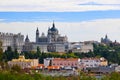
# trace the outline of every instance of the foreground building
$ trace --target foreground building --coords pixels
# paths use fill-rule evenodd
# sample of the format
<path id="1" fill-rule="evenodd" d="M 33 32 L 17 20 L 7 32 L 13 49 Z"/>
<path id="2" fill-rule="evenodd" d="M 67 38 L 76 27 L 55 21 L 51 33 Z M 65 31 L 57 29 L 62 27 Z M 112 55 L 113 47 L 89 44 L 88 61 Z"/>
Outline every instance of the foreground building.
<path id="1" fill-rule="evenodd" d="M 100 58 L 84 58 L 80 60 L 80 65 L 81 63 L 84 67 L 85 68 L 89 68 L 103 66 L 107 66 L 108 65 L 108 61 L 104 58 L 102 57 Z"/>
<path id="2" fill-rule="evenodd" d="M 69 68 L 67 67 L 74 68 L 79 68 L 79 64 L 80 60 L 79 58 L 48 58 L 44 59 L 44 65 L 45 67 L 50 66 L 58 66 L 64 68 Z"/>
<path id="3" fill-rule="evenodd" d="M 90 73 L 89 72 L 91 73 L 100 74 L 106 74 L 110 73 L 115 72 L 115 67 L 105 66 L 100 66 L 98 67 L 93 67 L 87 68 L 83 71 L 86 72 Z"/>
<path id="4" fill-rule="evenodd" d="M 44 65 L 45 67 L 50 66 L 57 66 L 64 67 L 77 68 L 82 68 L 80 69 L 86 68 L 90 68 L 102 66 L 107 66 L 108 65 L 108 61 L 104 58 L 102 57 L 100 58 L 81 58 L 83 59 L 77 58 L 48 58 L 44 59 Z"/>
<path id="5" fill-rule="evenodd" d="M 79 67 L 79 63 L 80 59 L 78 58 L 56 58 L 52 59 L 52 62 L 51 62 L 53 66 L 57 66 L 66 67 L 71 67 L 78 68 Z"/>
<path id="6" fill-rule="evenodd" d="M 15 34 L 11 33 L 4 33 L 0 32 L 0 40 L 2 43 L 2 47 L 3 51 L 7 50 L 7 47 L 10 46 L 13 50 L 17 49 L 19 53 L 20 51 L 21 53 L 24 43 L 24 36 L 20 34 L 22 33 Z"/>
<path id="7" fill-rule="evenodd" d="M 8 61 L 8 65 L 11 67 L 15 65 L 17 65 L 21 67 L 23 69 L 27 68 L 31 68 L 35 66 L 38 66 L 39 62 L 38 59 L 25 59 L 25 57 L 23 56 L 19 56 L 19 58 L 17 59 L 12 59 L 12 61 Z"/>
<path id="8" fill-rule="evenodd" d="M 45 58 L 44 61 L 44 65 L 46 69 L 49 65 L 50 66 L 52 65 L 50 64 L 54 58 Z"/>

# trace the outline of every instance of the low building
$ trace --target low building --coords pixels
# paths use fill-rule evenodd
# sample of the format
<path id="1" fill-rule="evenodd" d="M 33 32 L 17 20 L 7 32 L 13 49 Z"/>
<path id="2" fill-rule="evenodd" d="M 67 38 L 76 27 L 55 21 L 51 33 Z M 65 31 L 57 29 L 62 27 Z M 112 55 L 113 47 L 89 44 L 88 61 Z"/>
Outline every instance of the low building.
<path id="1" fill-rule="evenodd" d="M 93 67 L 106 66 L 108 65 L 108 61 L 104 58 L 103 57 L 101 58 L 86 58 L 80 59 L 80 64 L 84 66 L 84 68 L 87 68 L 90 67 L 88 68 Z"/>
<path id="2" fill-rule="evenodd" d="M 47 69 L 50 70 L 60 70 L 60 66 L 48 66 Z"/>
<path id="3" fill-rule="evenodd" d="M 32 66 L 31 69 L 36 70 L 40 70 L 44 69 L 44 64 L 39 64 L 36 66 Z"/>
<path id="4" fill-rule="evenodd" d="M 92 51 L 93 51 L 93 44 L 89 42 L 71 42 L 73 43 L 69 43 L 69 50 L 75 53 L 86 53 Z"/>
<path id="5" fill-rule="evenodd" d="M 45 58 L 44 61 L 44 65 L 46 69 L 48 66 L 58 66 L 62 68 L 70 67 L 71 68 L 80 68 L 81 67 L 79 63 L 80 61 L 80 59 L 78 58 Z"/>
<path id="6" fill-rule="evenodd" d="M 107 66 L 108 65 L 108 61 L 104 58 L 102 58 L 104 57 L 100 58 L 100 66 Z"/>
<path id="7" fill-rule="evenodd" d="M 78 68 L 79 67 L 79 63 L 80 59 L 78 58 L 54 58 L 54 60 L 53 58 L 51 62 L 52 66 L 56 66 L 67 67 L 68 66 Z"/>
<path id="8" fill-rule="evenodd" d="M 45 58 L 44 61 L 44 65 L 46 69 L 48 66 L 51 66 L 51 62 L 53 58 Z"/>
<path id="9" fill-rule="evenodd" d="M 81 59 L 77 58 L 48 58 L 44 59 L 44 65 L 47 69 L 47 66 L 59 66 L 63 68 L 65 67 L 78 68 L 82 69 L 85 68 L 90 68 L 102 66 L 107 66 L 108 65 L 108 61 L 104 58 L 102 57 L 100 58 L 85 58 Z"/>
<path id="10" fill-rule="evenodd" d="M 120 72 L 120 66 L 116 66 L 115 69 L 116 72 Z"/>
<path id="11" fill-rule="evenodd" d="M 39 62 L 38 59 L 25 59 L 25 57 L 23 56 L 19 56 L 19 58 L 17 59 L 12 59 L 12 61 L 8 61 L 8 65 L 11 67 L 15 65 L 17 65 L 21 67 L 23 69 L 28 68 L 32 68 L 34 66 L 38 66 Z"/>
<path id="12" fill-rule="evenodd" d="M 106 74 L 111 73 L 115 71 L 115 68 L 114 67 L 106 66 L 101 66 L 97 67 L 91 68 L 86 68 L 85 72 L 86 72 L 90 73 L 89 72 L 98 74 L 102 73 L 100 74 Z"/>
<path id="13" fill-rule="evenodd" d="M 37 69 L 44 69 L 44 64 L 38 64 Z"/>

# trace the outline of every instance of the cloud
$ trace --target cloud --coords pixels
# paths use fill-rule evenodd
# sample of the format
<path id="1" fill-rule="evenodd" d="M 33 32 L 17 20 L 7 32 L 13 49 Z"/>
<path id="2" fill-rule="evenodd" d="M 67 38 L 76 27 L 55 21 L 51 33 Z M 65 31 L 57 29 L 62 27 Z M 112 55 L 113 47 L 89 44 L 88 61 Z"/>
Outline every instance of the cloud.
<path id="1" fill-rule="evenodd" d="M 59 12 L 74 11 L 86 11 L 101 10 L 120 10 L 120 8 L 119 3 L 120 5 L 120 0 L 1 0 L 0 3 L 0 11 L 39 11 L 43 12 L 41 11 L 48 12 Z M 84 5 L 82 4 L 86 4 L 86 6 Z M 97 5 L 94 5 L 95 4 Z"/>
<path id="2" fill-rule="evenodd" d="M 0 22 L 5 21 L 5 19 L 0 19 Z"/>
<path id="3" fill-rule="evenodd" d="M 104 35 L 108 34 L 108 36 L 111 40 L 115 40 L 120 41 L 120 35 L 119 37 L 120 31 L 119 32 L 120 28 L 120 19 L 97 19 L 99 20 L 95 20 L 80 22 L 55 22 L 55 24 L 58 29 L 60 34 L 63 35 L 67 35 L 70 42 L 71 41 L 80 41 L 93 40 L 97 40 L 99 41 L 101 37 L 104 37 Z M 21 32 L 22 34 L 26 35 L 28 34 L 30 38 L 31 41 L 35 41 L 35 32 L 37 27 L 39 28 L 40 34 L 40 36 L 43 31 L 47 36 L 47 31 L 49 26 L 50 27 L 52 26 L 52 22 L 12 22 L 10 23 L 0 22 L 0 32 L 3 31 L 1 32 L 17 33 Z"/>
<path id="4" fill-rule="evenodd" d="M 118 3 L 116 4 L 110 3 L 112 4 L 102 3 L 90 2 L 86 2 L 88 3 L 82 3 L 78 5 L 85 5 L 83 6 L 90 5 L 94 5 L 105 6 L 105 5 L 108 6 L 120 6 L 120 2 L 118 5 Z"/>

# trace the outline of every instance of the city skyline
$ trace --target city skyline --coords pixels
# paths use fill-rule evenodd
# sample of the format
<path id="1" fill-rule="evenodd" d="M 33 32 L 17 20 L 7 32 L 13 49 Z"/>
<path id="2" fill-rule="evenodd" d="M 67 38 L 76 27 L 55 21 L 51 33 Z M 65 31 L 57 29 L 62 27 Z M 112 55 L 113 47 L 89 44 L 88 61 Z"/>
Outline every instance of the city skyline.
<path id="1" fill-rule="evenodd" d="M 101 37 L 103 37 L 107 34 L 109 39 L 110 38 L 112 41 L 117 40 L 119 43 L 120 41 L 120 35 L 119 37 L 120 31 L 119 32 L 120 26 L 120 1 L 118 0 L 110 0 L 112 1 L 105 0 L 107 1 L 102 0 L 98 1 L 94 0 L 69 0 L 60 0 L 62 1 L 52 0 L 53 1 L 48 0 L 44 1 L 45 0 L 35 0 L 37 1 L 31 0 L 27 1 L 21 0 L 22 1 L 16 0 L 11 0 L 10 2 L 7 0 L 3 0 L 5 1 L 0 1 L 0 32 L 11 33 L 17 33 L 21 32 L 21 34 L 26 35 L 24 36 L 28 35 L 31 41 L 35 41 L 35 31 L 38 26 L 40 32 L 40 36 L 43 31 L 47 36 L 47 32 L 48 28 L 52 26 L 53 20 L 55 21 L 56 28 L 58 29 L 60 34 L 69 36 L 68 37 L 68 40 L 71 41 L 80 41 L 95 40 L 100 41 Z"/>

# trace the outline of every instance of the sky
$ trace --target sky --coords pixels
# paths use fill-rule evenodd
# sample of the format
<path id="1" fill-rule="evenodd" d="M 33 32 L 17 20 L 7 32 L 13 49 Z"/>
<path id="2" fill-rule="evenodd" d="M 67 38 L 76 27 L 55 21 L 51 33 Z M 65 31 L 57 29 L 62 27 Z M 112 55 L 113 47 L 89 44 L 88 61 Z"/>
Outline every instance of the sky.
<path id="1" fill-rule="evenodd" d="M 35 41 L 35 32 L 37 27 L 39 28 L 40 34 L 41 35 L 43 31 L 47 36 L 47 31 L 49 27 L 52 27 L 53 20 L 55 23 L 55 25 L 59 32 L 62 36 L 67 36 L 69 41 L 73 42 L 76 41 L 86 41 L 91 40 L 100 41 L 101 37 L 103 37 L 107 34 L 109 39 L 110 38 L 112 41 L 117 40 L 119 43 L 120 41 L 120 0 L 1 0 L 0 3 L 0 32 L 11 33 L 16 33 L 14 34 L 20 33 L 24 35 L 24 36 L 28 35 L 31 41 Z"/>

